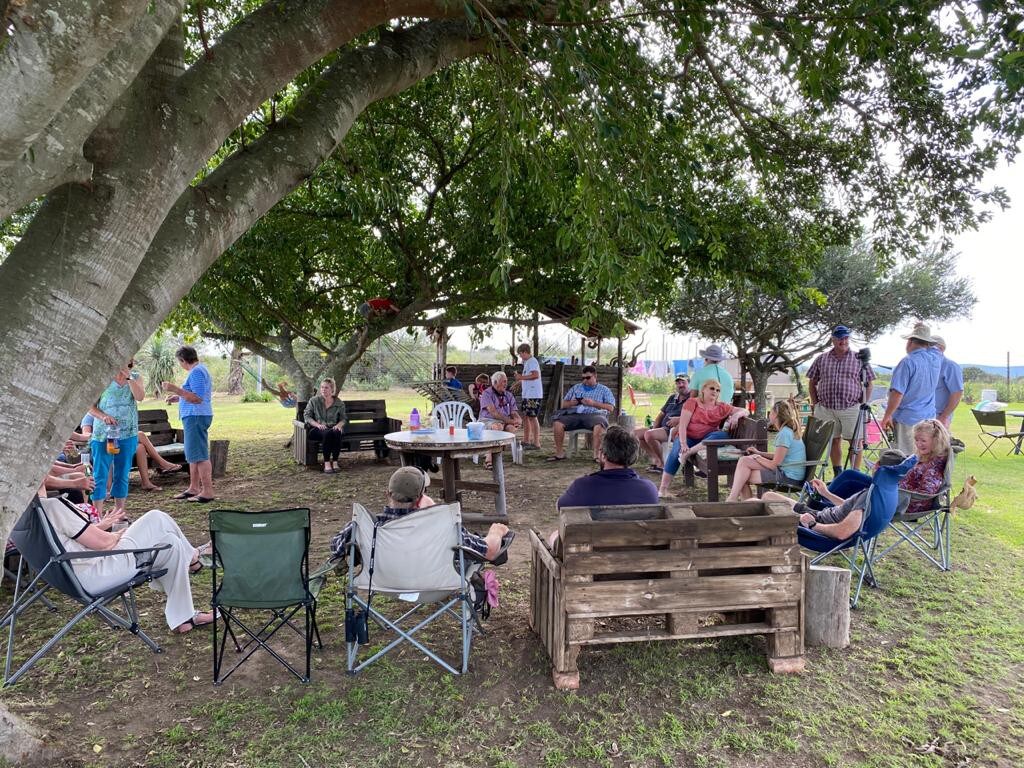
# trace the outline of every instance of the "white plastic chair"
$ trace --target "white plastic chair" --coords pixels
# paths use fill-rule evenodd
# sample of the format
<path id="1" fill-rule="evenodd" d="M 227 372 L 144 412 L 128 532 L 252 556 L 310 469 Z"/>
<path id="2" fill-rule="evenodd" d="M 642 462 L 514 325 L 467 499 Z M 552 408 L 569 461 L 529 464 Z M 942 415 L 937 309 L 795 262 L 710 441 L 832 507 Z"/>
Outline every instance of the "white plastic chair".
<path id="1" fill-rule="evenodd" d="M 465 423 L 473 420 L 471 408 L 467 403 L 458 401 L 446 401 L 436 404 L 432 413 L 432 425 L 438 429 L 447 429 L 452 422 L 456 428 L 462 428 Z"/>

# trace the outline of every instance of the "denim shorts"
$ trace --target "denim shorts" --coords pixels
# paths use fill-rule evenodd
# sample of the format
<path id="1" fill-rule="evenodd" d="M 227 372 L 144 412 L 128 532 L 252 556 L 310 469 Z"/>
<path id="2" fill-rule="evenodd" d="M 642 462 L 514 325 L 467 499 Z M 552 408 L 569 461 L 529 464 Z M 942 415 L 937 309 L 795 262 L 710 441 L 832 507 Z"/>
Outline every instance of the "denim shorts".
<path id="1" fill-rule="evenodd" d="M 213 416 L 187 416 L 182 419 L 184 431 L 185 459 L 189 464 L 209 460 L 209 447 L 208 432 Z"/>

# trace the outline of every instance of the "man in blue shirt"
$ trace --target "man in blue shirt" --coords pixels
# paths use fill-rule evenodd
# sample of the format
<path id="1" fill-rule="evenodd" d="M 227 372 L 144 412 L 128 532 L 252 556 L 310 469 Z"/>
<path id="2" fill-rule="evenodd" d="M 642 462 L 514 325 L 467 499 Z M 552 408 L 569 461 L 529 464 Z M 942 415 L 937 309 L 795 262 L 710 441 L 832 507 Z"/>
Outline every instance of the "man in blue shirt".
<path id="1" fill-rule="evenodd" d="M 637 460 L 639 453 L 639 443 L 628 430 L 618 425 L 612 425 L 605 431 L 599 450 L 600 471 L 575 479 L 557 501 L 557 507 L 640 504 L 659 504 L 657 489 L 654 483 L 638 475 L 630 466 Z"/>
<path id="2" fill-rule="evenodd" d="M 904 337 L 907 341 L 906 347 L 907 355 L 894 369 L 888 395 L 888 402 L 885 413 L 881 421 L 881 427 L 885 429 L 891 425 L 895 435 L 895 447 L 909 455 L 914 452 L 913 426 L 920 421 L 936 417 L 935 394 L 940 375 L 942 356 L 936 347 L 928 325 L 918 323 L 910 334 Z"/>
<path id="3" fill-rule="evenodd" d="M 937 335 L 933 337 L 936 347 L 942 354 L 942 360 L 939 379 L 935 395 L 936 418 L 949 428 L 951 424 L 952 415 L 962 398 L 964 391 L 963 371 L 960 365 L 945 356 L 946 345 L 943 338 Z"/>
<path id="4" fill-rule="evenodd" d="M 553 434 L 556 453 L 546 461 L 560 461 L 565 459 L 563 445 L 566 431 L 581 430 L 593 430 L 594 461 L 598 461 L 599 448 L 604 431 L 608 426 L 608 414 L 614 412 L 616 402 L 614 396 L 608 387 L 597 382 L 596 368 L 590 364 L 582 367 L 581 383 L 575 384 L 566 394 L 561 404 L 561 413 L 553 418 Z"/>

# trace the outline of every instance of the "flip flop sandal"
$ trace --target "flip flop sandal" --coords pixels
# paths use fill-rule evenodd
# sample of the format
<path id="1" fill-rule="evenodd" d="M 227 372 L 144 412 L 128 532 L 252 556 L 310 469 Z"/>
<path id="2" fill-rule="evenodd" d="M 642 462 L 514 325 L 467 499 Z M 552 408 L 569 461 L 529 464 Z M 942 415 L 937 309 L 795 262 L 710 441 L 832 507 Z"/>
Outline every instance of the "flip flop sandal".
<path id="1" fill-rule="evenodd" d="M 189 571 L 190 574 L 196 574 L 202 571 L 205 566 L 201 559 L 191 563 L 190 562 Z"/>
<path id="2" fill-rule="evenodd" d="M 197 495 L 193 495 L 187 499 L 188 502 L 201 503 L 208 503 L 215 500 L 214 498 L 210 497 L 205 497 Z"/>
<path id="3" fill-rule="evenodd" d="M 168 474 L 180 471 L 183 467 L 179 464 L 175 464 L 172 468 L 168 469 L 164 469 L 159 467 L 156 468 L 157 473 L 161 475 Z"/>
<path id="4" fill-rule="evenodd" d="M 550 456 L 545 459 L 546 462 L 553 462 L 564 461 L 568 458 L 565 456 Z"/>
<path id="5" fill-rule="evenodd" d="M 197 494 L 186 490 L 180 493 L 173 496 L 172 499 L 177 500 L 188 500 L 197 495 Z"/>
<path id="6" fill-rule="evenodd" d="M 196 622 L 197 612 L 195 615 L 171 631 L 176 634 L 186 634 L 197 628 L 208 627 L 212 626 L 216 619 L 216 615 L 212 621 L 198 623 Z M 188 629 L 180 629 L 188 625 Z"/>

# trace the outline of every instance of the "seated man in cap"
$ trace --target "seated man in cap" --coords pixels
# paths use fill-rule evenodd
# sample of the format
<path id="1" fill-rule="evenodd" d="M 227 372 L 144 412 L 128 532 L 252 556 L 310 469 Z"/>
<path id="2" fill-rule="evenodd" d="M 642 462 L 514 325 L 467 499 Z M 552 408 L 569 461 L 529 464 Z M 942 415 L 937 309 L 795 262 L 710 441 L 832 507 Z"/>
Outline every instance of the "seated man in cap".
<path id="1" fill-rule="evenodd" d="M 704 366 L 695 373 L 690 382 L 690 390 L 694 397 L 700 392 L 705 381 L 716 380 L 720 385 L 721 389 L 719 401 L 732 406 L 734 393 L 734 381 L 732 376 L 721 363 L 725 360 L 725 354 L 722 347 L 717 344 L 711 344 L 707 348 L 697 351 L 704 361 Z"/>
<path id="2" fill-rule="evenodd" d="M 891 426 L 895 435 L 894 446 L 907 454 L 912 453 L 915 449 L 913 434 L 914 425 L 923 420 L 936 417 L 935 394 L 939 382 L 942 364 L 942 355 L 936 347 L 929 326 L 919 322 L 909 335 L 905 336 L 907 356 L 898 363 L 893 372 L 888 394 L 888 403 L 880 424 L 883 430 Z"/>
<path id="3" fill-rule="evenodd" d="M 663 448 L 669 441 L 670 432 L 678 423 L 682 408 L 686 401 L 690 397 L 689 380 L 685 374 L 680 374 L 675 377 L 675 384 L 676 392 L 668 397 L 654 421 L 651 427 L 640 426 L 635 428 L 634 434 L 640 445 L 648 454 L 652 460 L 646 470 L 659 474 L 663 471 Z"/>
<path id="4" fill-rule="evenodd" d="M 389 520 L 399 518 L 426 507 L 434 505 L 434 501 L 424 494 L 430 478 L 419 468 L 407 466 L 398 469 L 391 476 L 388 487 L 387 502 L 381 513 L 377 515 L 377 522 L 384 525 Z M 464 546 L 491 560 L 500 552 L 503 538 L 509 530 L 505 524 L 493 523 L 484 537 L 462 528 L 461 535 Z M 331 541 L 331 550 L 337 556 L 343 556 L 352 535 L 353 523 L 349 522 Z"/>
<path id="5" fill-rule="evenodd" d="M 821 503 L 808 503 L 796 502 L 791 498 L 776 492 L 765 492 L 760 500 L 766 502 L 770 501 L 788 503 L 800 517 L 800 525 L 837 540 L 844 540 L 854 535 L 860 529 L 870 490 L 871 478 L 861 473 L 848 470 L 827 486 L 817 477 L 812 482 L 814 489 L 821 498 Z M 907 461 L 907 456 L 899 450 L 887 449 L 881 455 L 875 468 L 900 465 Z M 849 475 L 859 475 L 863 478 L 852 481 Z M 918 458 L 912 457 L 915 464 Z"/>
<path id="6" fill-rule="evenodd" d="M 831 338 L 832 349 L 819 355 L 812 364 L 807 373 L 809 395 L 815 419 L 821 422 L 832 422 L 834 426 L 830 455 L 834 474 L 838 475 L 842 469 L 842 440 L 853 441 L 861 401 L 869 402 L 874 372 L 866 362 L 862 364 L 850 347 L 850 329 L 842 325 L 834 327 Z M 859 469 L 862 452 L 856 450 L 853 455 L 853 468 Z M 862 368 L 865 379 L 862 383 Z"/>

